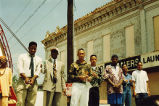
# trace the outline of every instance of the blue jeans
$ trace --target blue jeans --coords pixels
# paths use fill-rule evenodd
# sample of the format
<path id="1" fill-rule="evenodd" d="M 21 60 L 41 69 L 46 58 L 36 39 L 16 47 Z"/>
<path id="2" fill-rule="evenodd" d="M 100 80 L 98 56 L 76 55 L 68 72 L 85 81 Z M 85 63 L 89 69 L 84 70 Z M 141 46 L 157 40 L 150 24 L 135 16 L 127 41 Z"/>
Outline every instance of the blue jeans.
<path id="1" fill-rule="evenodd" d="M 148 97 L 148 94 L 146 93 L 137 93 L 135 99 L 136 106 L 142 106 L 143 102 L 144 99 Z"/>
<path id="2" fill-rule="evenodd" d="M 129 92 L 123 92 L 123 102 L 122 106 L 124 106 L 124 102 L 125 104 L 125 106 L 131 106 L 131 91 L 127 91 Z"/>

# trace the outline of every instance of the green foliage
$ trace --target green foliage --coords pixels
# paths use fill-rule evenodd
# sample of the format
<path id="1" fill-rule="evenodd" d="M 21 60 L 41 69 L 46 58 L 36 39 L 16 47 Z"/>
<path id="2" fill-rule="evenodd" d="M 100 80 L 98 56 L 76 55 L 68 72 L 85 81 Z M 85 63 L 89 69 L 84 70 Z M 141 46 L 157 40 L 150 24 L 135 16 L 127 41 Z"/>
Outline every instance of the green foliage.
<path id="1" fill-rule="evenodd" d="M 15 74 L 12 79 L 13 87 L 16 93 L 17 84 L 18 80 L 18 78 Z"/>

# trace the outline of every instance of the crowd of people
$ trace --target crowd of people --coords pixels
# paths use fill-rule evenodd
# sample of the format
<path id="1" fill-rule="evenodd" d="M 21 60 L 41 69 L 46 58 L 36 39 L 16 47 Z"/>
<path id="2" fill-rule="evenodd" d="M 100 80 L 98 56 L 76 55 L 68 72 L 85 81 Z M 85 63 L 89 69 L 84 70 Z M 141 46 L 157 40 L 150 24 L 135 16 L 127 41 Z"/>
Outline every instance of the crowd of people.
<path id="1" fill-rule="evenodd" d="M 85 52 L 82 48 L 77 50 L 78 60 L 71 64 L 70 69 L 68 73 L 68 80 L 72 83 L 72 87 L 71 96 L 70 106 L 99 106 L 100 97 L 99 94 L 99 87 L 102 81 L 107 81 L 107 97 L 108 103 L 112 106 L 131 106 L 131 99 L 132 95 L 131 92 L 131 88 L 132 88 L 135 99 L 136 106 L 142 106 L 143 101 L 146 97 L 150 96 L 149 84 L 148 83 L 149 80 L 146 72 L 142 68 L 142 62 L 137 62 L 137 70 L 133 71 L 132 74 L 128 73 L 128 69 L 126 64 L 123 64 L 121 68 L 118 64 L 118 55 L 112 55 L 111 60 L 111 64 L 106 66 L 105 70 L 101 70 L 96 66 L 97 60 L 97 55 L 92 54 L 90 57 L 90 63 L 92 64 L 88 64 L 85 60 Z M 59 52 L 58 48 L 55 47 L 50 50 L 52 56 L 42 64 L 42 59 L 36 55 L 37 46 L 37 42 L 30 42 L 28 48 L 29 53 L 21 54 L 19 57 L 17 66 L 19 74 L 19 78 L 18 83 L 16 90 L 17 100 L 17 106 L 34 106 L 36 100 L 38 87 L 37 80 L 38 77 L 41 72 L 45 74 L 43 86 L 44 94 L 46 98 L 44 98 L 44 106 L 60 106 L 60 102 L 62 95 L 66 95 L 66 82 L 64 78 L 64 72 L 65 66 L 62 62 L 57 59 Z M 5 56 L 0 56 L 0 106 L 8 106 L 8 102 L 10 95 L 10 88 L 12 85 L 12 70 L 9 68 L 7 68 L 7 60 Z"/>

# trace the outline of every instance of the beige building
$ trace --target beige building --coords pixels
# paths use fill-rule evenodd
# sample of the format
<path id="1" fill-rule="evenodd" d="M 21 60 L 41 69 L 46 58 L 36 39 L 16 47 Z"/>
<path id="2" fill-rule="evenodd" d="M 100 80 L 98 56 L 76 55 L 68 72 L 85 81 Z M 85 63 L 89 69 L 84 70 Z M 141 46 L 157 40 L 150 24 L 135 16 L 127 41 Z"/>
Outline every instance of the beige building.
<path id="1" fill-rule="evenodd" d="M 96 54 L 98 57 L 98 63 L 103 69 L 107 63 L 109 63 L 112 54 L 117 54 L 120 58 L 120 65 L 124 62 L 128 65 L 130 69 L 136 69 L 136 63 L 140 60 L 143 62 L 145 71 L 148 71 L 148 75 L 150 80 L 150 89 L 153 96 L 159 94 L 159 83 L 158 85 L 159 79 L 157 78 L 159 75 L 159 51 L 158 53 L 159 47 L 159 0 L 113 0 L 103 6 L 96 9 L 92 12 L 80 18 L 74 22 L 74 60 L 77 60 L 76 52 L 78 48 L 84 48 L 86 52 L 86 59 L 89 63 L 89 56 L 92 54 Z M 41 42 L 45 45 L 46 60 L 50 55 L 49 51 L 52 46 L 57 46 L 60 51 L 60 60 L 66 63 L 67 56 L 67 40 L 66 42 L 67 34 L 67 25 L 62 28 L 57 27 L 57 31 L 51 33 L 47 33 L 44 40 Z M 101 91 L 105 93 L 101 93 L 101 100 L 106 100 L 107 96 L 106 97 L 106 84 L 102 84 Z"/>

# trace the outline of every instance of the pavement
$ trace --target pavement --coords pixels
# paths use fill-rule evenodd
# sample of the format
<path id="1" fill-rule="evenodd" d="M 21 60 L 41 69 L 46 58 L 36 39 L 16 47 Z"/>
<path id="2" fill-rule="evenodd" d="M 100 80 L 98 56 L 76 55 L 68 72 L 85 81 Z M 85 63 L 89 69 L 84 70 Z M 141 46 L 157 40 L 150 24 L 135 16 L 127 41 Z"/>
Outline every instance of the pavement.
<path id="1" fill-rule="evenodd" d="M 37 96 L 37 97 L 36 101 L 35 106 L 43 106 L 43 91 L 38 91 Z M 111 105 L 105 104 L 100 104 L 100 106 L 109 106 Z"/>

